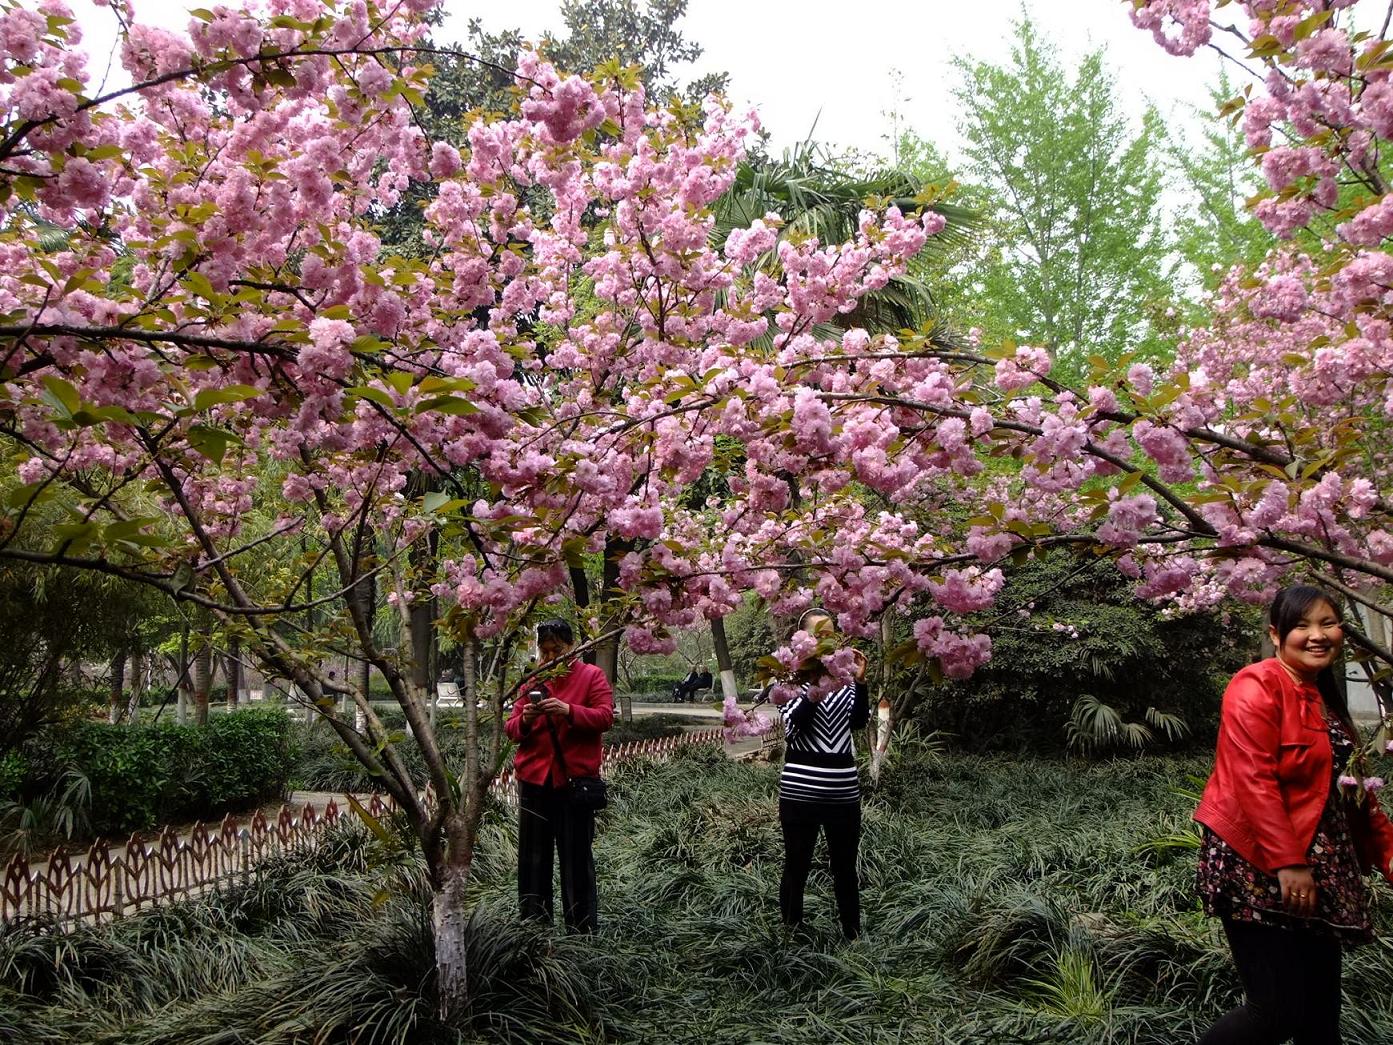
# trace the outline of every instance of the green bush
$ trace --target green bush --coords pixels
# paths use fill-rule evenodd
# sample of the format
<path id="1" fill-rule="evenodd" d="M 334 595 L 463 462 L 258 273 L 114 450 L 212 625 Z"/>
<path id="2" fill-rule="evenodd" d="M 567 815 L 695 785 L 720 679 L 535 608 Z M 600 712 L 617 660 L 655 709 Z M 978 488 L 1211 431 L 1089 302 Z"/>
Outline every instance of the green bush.
<path id="1" fill-rule="evenodd" d="M 991 661 L 967 680 L 932 687 L 914 717 L 925 732 L 939 731 L 969 750 L 1062 751 L 1073 738 L 1075 749 L 1100 751 L 1166 744 L 1178 740 L 1204 746 L 1212 744 L 1222 690 L 1229 676 L 1247 661 L 1257 645 L 1258 630 L 1247 607 L 1227 607 L 1223 612 L 1171 617 L 1160 606 L 1136 599 L 1131 584 L 1109 560 L 1091 560 L 1060 551 L 1008 569 L 1008 582 L 993 612 L 999 619 L 985 624 L 994 641 Z M 1074 714 L 1076 704 L 1086 696 L 1114 711 L 1129 728 L 1096 738 L 1080 735 L 1079 725 L 1089 720 Z M 1185 738 L 1168 738 L 1160 715 L 1177 717 L 1186 727 Z M 999 620 L 1003 608 L 1027 610 L 1008 626 Z M 1095 715 L 1091 720 L 1106 725 L 1110 718 Z"/>
<path id="2" fill-rule="evenodd" d="M 652 740 L 684 733 L 689 720 L 679 715 L 660 714 L 648 716 L 636 717 L 626 725 L 617 719 L 612 728 L 604 734 L 604 746 L 611 747 L 640 740 Z M 699 719 L 692 724 L 704 724 Z"/>
<path id="3" fill-rule="evenodd" d="M 10 751 L 0 756 L 0 799 L 10 798 L 18 794 L 27 774 L 28 768 L 27 761 L 19 751 Z"/>
<path id="4" fill-rule="evenodd" d="M 654 674 L 641 674 L 631 676 L 623 687 L 624 692 L 630 694 L 639 694 L 660 693 L 665 696 L 670 694 L 673 688 L 682 681 L 685 675 L 661 673 Z"/>
<path id="5" fill-rule="evenodd" d="M 119 834 L 187 819 L 209 819 L 282 795 L 294 761 L 289 718 L 280 709 L 254 708 L 212 717 L 205 727 L 164 722 L 126 727 L 84 722 L 56 738 L 54 761 L 61 767 L 79 772 L 90 781 L 92 800 L 90 818 L 93 829 L 100 834 Z"/>
<path id="6" fill-rule="evenodd" d="M 381 782 L 373 778 L 326 723 L 317 721 L 309 725 L 297 722 L 293 728 L 298 756 L 292 776 L 292 787 L 301 790 L 344 792 L 382 791 Z M 457 707 L 437 708 L 436 737 L 448 764 L 462 767 L 467 749 L 465 710 Z M 417 779 L 423 782 L 428 779 L 427 769 L 419 748 L 407 733 L 404 713 L 398 706 L 375 708 L 377 715 L 394 740 L 404 763 Z M 480 740 L 488 734 L 490 712 L 480 711 Z"/>

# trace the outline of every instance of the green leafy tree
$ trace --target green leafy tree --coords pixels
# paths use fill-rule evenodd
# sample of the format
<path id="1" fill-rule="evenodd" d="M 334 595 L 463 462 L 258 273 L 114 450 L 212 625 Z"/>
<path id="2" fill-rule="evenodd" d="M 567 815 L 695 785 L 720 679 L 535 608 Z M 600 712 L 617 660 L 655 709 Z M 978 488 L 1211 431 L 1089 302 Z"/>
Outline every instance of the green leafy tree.
<path id="1" fill-rule="evenodd" d="M 141 619 L 162 598 L 134 583 L 89 571 L 11 561 L 0 564 L 0 755 L 15 749 L 39 730 L 77 712 L 94 695 L 83 684 L 78 668 L 83 661 L 108 661 L 118 651 L 138 652 L 141 645 Z"/>
<path id="2" fill-rule="evenodd" d="M 1194 279 L 1206 289 L 1214 289 L 1224 272 L 1235 264 L 1256 265 L 1275 244 L 1275 238 L 1251 215 L 1246 202 L 1264 186 L 1252 163 L 1242 133 L 1232 124 L 1207 119 L 1196 143 L 1169 141 L 1165 149 L 1177 172 L 1184 203 L 1176 211 L 1172 232 L 1175 252 L 1188 266 Z M 1221 110 L 1235 94 L 1235 88 L 1224 74 L 1210 91 L 1213 111 Z"/>
<path id="3" fill-rule="evenodd" d="M 966 275 L 981 325 L 990 341 L 1014 339 L 1051 348 L 1056 354 L 1056 376 L 1067 380 L 1082 375 L 1090 354 L 1115 359 L 1130 351 L 1154 357 L 1167 351 L 1148 319 L 1148 311 L 1171 298 L 1161 201 L 1164 179 L 1161 119 L 1149 109 L 1137 129 L 1117 105 L 1117 79 L 1106 67 L 1100 49 L 1087 53 L 1072 73 L 1065 68 L 1056 50 L 1024 16 L 1015 26 L 1015 45 L 1006 64 L 959 60 L 962 82 L 956 93 L 963 111 L 967 179 L 979 187 L 992 222 L 980 255 Z"/>

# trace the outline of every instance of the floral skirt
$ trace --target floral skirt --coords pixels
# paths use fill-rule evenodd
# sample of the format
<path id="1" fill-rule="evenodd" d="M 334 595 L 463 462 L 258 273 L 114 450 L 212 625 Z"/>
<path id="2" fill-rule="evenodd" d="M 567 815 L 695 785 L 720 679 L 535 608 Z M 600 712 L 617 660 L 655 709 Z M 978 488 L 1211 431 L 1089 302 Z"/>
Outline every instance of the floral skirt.
<path id="1" fill-rule="evenodd" d="M 1318 891 L 1316 912 L 1312 918 L 1296 917 L 1283 909 L 1279 879 L 1252 865 L 1209 829 L 1204 827 L 1196 884 L 1207 914 L 1242 921 L 1329 932 L 1350 946 L 1371 942 L 1374 937 L 1367 893 L 1342 798 L 1332 795 L 1315 833 L 1308 859 Z"/>

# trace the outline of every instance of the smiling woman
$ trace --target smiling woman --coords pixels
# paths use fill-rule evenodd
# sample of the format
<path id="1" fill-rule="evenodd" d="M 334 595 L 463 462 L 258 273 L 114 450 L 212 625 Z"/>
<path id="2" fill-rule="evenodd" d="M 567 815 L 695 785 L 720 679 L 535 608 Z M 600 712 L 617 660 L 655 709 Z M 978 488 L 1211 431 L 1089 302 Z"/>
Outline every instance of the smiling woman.
<path id="1" fill-rule="evenodd" d="M 1341 617 L 1335 600 L 1319 588 L 1295 584 L 1279 592 L 1269 611 L 1269 631 L 1277 655 L 1239 671 L 1224 695 L 1215 765 L 1195 817 L 1204 827 L 1197 884 L 1207 913 L 1221 918 L 1247 995 L 1246 1004 L 1227 1013 L 1201 1040 L 1201 1045 L 1288 1041 L 1294 1028 L 1298 1044 L 1339 1041 L 1341 948 L 1370 942 L 1374 935 L 1363 875 L 1374 866 L 1393 882 L 1393 828 L 1371 791 L 1362 794 L 1359 778 L 1344 773 L 1346 764 L 1356 764 L 1359 737 L 1332 674 L 1343 644 Z"/>

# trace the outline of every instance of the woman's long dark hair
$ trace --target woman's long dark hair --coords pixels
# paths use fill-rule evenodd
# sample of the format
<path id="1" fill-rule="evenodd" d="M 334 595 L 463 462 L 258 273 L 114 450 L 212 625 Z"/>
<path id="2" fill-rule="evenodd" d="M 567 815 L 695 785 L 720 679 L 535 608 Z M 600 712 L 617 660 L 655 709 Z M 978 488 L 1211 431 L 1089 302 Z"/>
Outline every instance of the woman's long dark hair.
<path id="1" fill-rule="evenodd" d="M 1288 635 L 1299 623 L 1312 606 L 1319 602 L 1328 604 L 1338 620 L 1343 621 L 1340 604 L 1330 593 L 1318 587 L 1305 584 L 1294 584 L 1281 589 L 1272 602 L 1268 616 L 1270 625 L 1278 632 L 1278 651 Z M 1316 680 L 1316 685 L 1328 709 L 1335 713 L 1349 731 L 1352 739 L 1357 739 L 1359 735 L 1354 725 L 1343 689 L 1337 685 L 1333 665 L 1319 671 Z"/>

